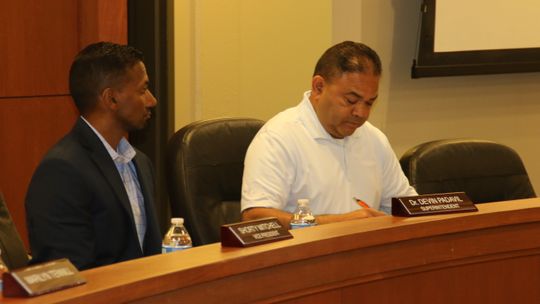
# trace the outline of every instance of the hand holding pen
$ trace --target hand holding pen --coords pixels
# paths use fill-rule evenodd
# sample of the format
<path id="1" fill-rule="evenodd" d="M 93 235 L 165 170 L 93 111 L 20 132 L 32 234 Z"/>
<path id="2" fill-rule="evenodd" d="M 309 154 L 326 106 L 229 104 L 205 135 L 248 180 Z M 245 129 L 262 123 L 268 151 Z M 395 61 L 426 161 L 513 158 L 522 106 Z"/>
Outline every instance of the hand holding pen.
<path id="1" fill-rule="evenodd" d="M 368 204 L 361 200 L 355 197 L 353 197 L 353 200 L 360 206 L 364 208 L 370 208 L 370 206 Z"/>
<path id="2" fill-rule="evenodd" d="M 353 197 L 353 200 L 362 208 L 356 211 L 365 212 L 363 213 L 367 212 L 369 214 L 368 217 L 373 216 L 382 216 L 386 215 L 385 213 L 372 208 L 365 202 L 362 200 L 355 197 Z"/>

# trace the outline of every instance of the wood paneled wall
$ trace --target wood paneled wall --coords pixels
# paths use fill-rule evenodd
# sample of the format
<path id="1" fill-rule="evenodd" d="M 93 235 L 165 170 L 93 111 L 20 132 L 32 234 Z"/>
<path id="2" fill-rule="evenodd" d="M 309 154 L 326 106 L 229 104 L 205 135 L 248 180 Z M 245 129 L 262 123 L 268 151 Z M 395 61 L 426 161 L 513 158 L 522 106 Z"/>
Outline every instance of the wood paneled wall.
<path id="1" fill-rule="evenodd" d="M 78 114 L 69 94 L 68 83 L 68 73 L 72 60 L 79 50 L 88 44 L 103 40 L 126 44 L 127 40 L 127 0 L 22 0 L 12 1 L 2 0 L 2 8 L 0 12 L 0 189 L 3 193 L 16 226 L 28 249 L 27 233 L 25 220 L 24 199 L 28 185 L 34 170 L 46 151 L 70 129 Z"/>

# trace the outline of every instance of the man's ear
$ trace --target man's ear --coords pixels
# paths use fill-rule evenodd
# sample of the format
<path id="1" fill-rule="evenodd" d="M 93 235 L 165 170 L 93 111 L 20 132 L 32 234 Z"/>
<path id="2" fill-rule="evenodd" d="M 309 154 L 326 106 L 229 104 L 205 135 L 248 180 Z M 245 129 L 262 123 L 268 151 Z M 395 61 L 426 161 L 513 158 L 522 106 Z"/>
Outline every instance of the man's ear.
<path id="1" fill-rule="evenodd" d="M 319 75 L 315 75 L 312 79 L 312 93 L 314 93 L 318 95 L 321 94 L 325 85 L 325 81 L 323 77 Z"/>
<path id="2" fill-rule="evenodd" d="M 110 88 L 105 88 L 102 92 L 100 96 L 100 100 L 108 107 L 116 107 L 117 101 L 114 96 L 114 91 Z"/>

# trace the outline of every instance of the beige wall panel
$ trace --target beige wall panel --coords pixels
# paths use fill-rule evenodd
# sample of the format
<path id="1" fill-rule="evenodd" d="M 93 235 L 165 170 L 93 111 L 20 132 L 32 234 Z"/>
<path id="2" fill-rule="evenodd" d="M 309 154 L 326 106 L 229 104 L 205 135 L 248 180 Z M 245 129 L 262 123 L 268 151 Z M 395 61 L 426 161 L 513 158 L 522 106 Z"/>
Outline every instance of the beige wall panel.
<path id="1" fill-rule="evenodd" d="M 323 0 L 313 1 L 309 0 L 295 1 L 278 0 L 266 1 L 234 0 L 229 1 L 206 0 L 175 4 L 175 14 L 185 18 L 175 18 L 176 72 L 176 128 L 195 120 L 226 116 L 243 116 L 267 119 L 286 108 L 298 104 L 304 91 L 309 89 L 311 76 L 317 58 L 331 43 L 331 1 Z"/>

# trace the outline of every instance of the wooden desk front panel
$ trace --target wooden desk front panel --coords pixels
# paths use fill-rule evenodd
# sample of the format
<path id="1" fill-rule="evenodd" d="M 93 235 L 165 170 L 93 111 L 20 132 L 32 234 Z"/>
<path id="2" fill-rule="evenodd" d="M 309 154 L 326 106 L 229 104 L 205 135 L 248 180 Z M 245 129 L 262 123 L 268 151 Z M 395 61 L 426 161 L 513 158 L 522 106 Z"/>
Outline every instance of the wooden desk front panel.
<path id="1" fill-rule="evenodd" d="M 374 303 L 458 303 L 475 299 L 480 303 L 509 303 L 508 299 L 522 298 L 528 301 L 516 303 L 532 303 L 540 300 L 540 237 L 533 238 L 540 235 L 540 223 L 519 225 L 514 227 L 501 227 L 413 240 L 337 253 L 284 264 L 220 279 L 184 288 L 133 303 L 164 303 L 168 300 L 179 299 L 189 302 L 220 303 L 240 303 L 269 302 L 300 303 L 326 302 L 335 303 L 358 303 L 365 300 Z M 518 296 L 508 290 L 522 291 Z"/>
<path id="2" fill-rule="evenodd" d="M 169 303 L 266 303 L 271 302 L 294 303 L 357 303 L 362 301 L 377 303 L 507 303 L 511 300 L 517 303 L 540 303 L 540 224 L 540 199 L 525 200 L 478 205 L 479 212 L 414 218 L 385 217 L 339 223 L 292 231 L 294 239 L 248 248 L 222 248 L 218 243 L 174 253 L 154 256 L 89 270 L 82 273 L 89 281 L 86 285 L 30 299 L 0 299 L 5 303 Z"/>
<path id="3" fill-rule="evenodd" d="M 431 304 L 480 303 L 501 304 L 516 303 L 540 303 L 540 257 L 537 252 L 523 257 L 504 258 L 487 262 L 468 264 L 411 274 L 349 287 L 342 290 L 342 303 L 358 303 L 365 300 L 370 303 L 427 303 Z"/>

